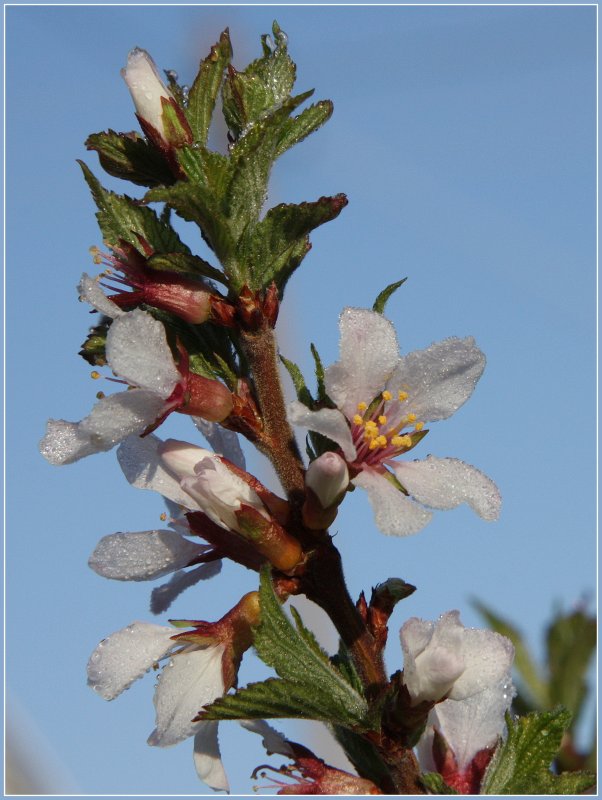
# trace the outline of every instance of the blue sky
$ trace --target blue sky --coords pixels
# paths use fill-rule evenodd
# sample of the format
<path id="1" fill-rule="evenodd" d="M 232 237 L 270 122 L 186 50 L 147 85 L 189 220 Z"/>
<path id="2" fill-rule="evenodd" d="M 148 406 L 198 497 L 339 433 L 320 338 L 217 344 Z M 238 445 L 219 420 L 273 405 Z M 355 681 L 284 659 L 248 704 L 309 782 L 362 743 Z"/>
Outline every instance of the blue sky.
<path id="1" fill-rule="evenodd" d="M 570 608 L 595 592 L 595 244 L 595 6 L 424 7 L 142 7 L 15 6 L 7 9 L 7 468 L 7 688 L 33 736 L 50 741 L 66 785 L 85 793 L 194 794 L 205 791 L 193 771 L 190 742 L 162 752 L 144 743 L 153 726 L 151 675 L 113 703 L 104 703 L 85 686 L 85 662 L 99 639 L 137 619 L 148 619 L 149 584 L 130 585 L 104 581 L 87 568 L 87 559 L 101 535 L 160 527 L 161 499 L 133 489 L 124 480 L 111 452 L 60 469 L 49 466 L 36 451 L 48 416 L 76 420 L 86 415 L 99 388 L 76 353 L 92 320 L 74 290 L 82 272 L 92 268 L 88 247 L 100 243 L 92 202 L 74 159 L 82 158 L 100 175 L 96 156 L 82 146 L 89 132 L 134 129 L 137 123 L 120 71 L 132 46 L 145 47 L 162 68 L 173 68 L 187 84 L 222 29 L 229 25 L 238 68 L 259 54 L 259 35 L 269 31 L 274 16 L 289 36 L 291 55 L 298 65 L 298 91 L 316 87 L 316 97 L 334 100 L 335 115 L 323 129 L 283 157 L 274 170 L 269 205 L 345 192 L 351 201 L 338 219 L 315 232 L 313 249 L 289 286 L 279 322 L 282 352 L 310 373 L 309 342 L 315 342 L 326 364 L 337 358 L 337 316 L 343 305 L 370 306 L 382 287 L 403 276 L 409 279 L 387 306 L 404 352 L 450 336 L 474 335 L 489 363 L 473 397 L 452 419 L 434 425 L 419 453 L 462 458 L 495 478 L 505 499 L 501 520 L 488 525 L 465 508 L 441 514 L 421 534 L 402 540 L 385 537 L 374 526 L 366 497 L 357 492 L 346 500 L 335 526 L 353 596 L 394 575 L 419 587 L 393 617 L 387 661 L 391 672 L 402 666 L 396 630 L 409 615 L 430 619 L 458 607 L 466 624 L 479 624 L 469 599 L 476 596 L 517 623 L 539 654 L 541 629 L 555 606 Z M 218 619 L 257 578 L 230 566 L 220 576 L 180 596 L 169 616 Z M 226 723 L 221 739 L 234 793 L 248 791 L 250 771 L 266 759 L 252 735 Z M 188 419 L 171 418 L 160 434 L 196 440 Z M 263 673 L 253 655 L 243 667 L 242 684 Z M 311 746 L 303 725 L 286 728 Z M 133 189 L 107 177 L 105 185 L 131 193 Z M 265 466 L 252 457 L 250 466 L 265 477 Z M 201 246 L 195 232 L 185 232 L 192 248 Z"/>

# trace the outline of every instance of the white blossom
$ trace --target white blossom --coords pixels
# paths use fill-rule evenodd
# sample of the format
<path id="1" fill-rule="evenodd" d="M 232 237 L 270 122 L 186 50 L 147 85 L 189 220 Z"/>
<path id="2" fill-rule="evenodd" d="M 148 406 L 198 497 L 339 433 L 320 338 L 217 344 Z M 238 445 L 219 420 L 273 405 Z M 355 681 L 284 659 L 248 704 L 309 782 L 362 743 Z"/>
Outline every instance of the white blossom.
<path id="1" fill-rule="evenodd" d="M 346 308 L 340 318 L 340 360 L 326 369 L 324 379 L 326 391 L 337 407 L 312 411 L 298 401 L 291 404 L 289 412 L 291 422 L 326 436 L 338 445 L 353 475 L 352 483 L 368 491 L 378 527 L 386 534 L 409 535 L 422 529 L 432 518 L 430 509 L 451 509 L 464 502 L 485 520 L 495 520 L 499 515 L 501 501 L 498 489 L 490 479 L 477 469 L 457 459 L 429 456 L 423 461 L 397 461 L 393 459 L 412 449 L 422 437 L 425 423 L 448 418 L 469 399 L 485 365 L 485 358 L 471 337 L 463 339 L 451 338 L 405 356 L 400 356 L 395 332 L 391 323 L 378 313 L 363 309 Z"/>
<path id="2" fill-rule="evenodd" d="M 112 700 L 161 660 L 169 658 L 159 676 L 154 696 L 156 726 L 148 740 L 150 745 L 164 747 L 174 745 L 194 735 L 194 758 L 197 771 L 203 780 L 214 789 L 228 790 L 228 783 L 220 758 L 217 737 L 217 722 L 192 721 L 202 708 L 224 694 L 227 688 L 224 683 L 222 661 L 226 649 L 224 644 L 182 644 L 170 638 L 177 632 L 172 628 L 141 622 L 135 622 L 100 642 L 88 661 L 88 683 L 103 699 Z"/>
<path id="3" fill-rule="evenodd" d="M 167 342 L 163 325 L 146 312 L 138 309 L 118 316 L 109 327 L 106 343 L 106 359 L 114 374 L 134 388 L 103 397 L 94 406 L 90 414 L 78 423 L 49 419 L 46 433 L 40 444 L 41 453 L 51 463 L 57 465 L 72 463 L 88 455 L 109 450 L 129 435 L 142 433 L 159 419 L 181 404 L 181 398 L 171 398 L 182 379 Z"/>
<path id="4" fill-rule="evenodd" d="M 147 52 L 140 48 L 134 48 L 128 55 L 127 65 L 121 72 L 131 94 L 138 116 L 151 125 L 165 139 L 165 131 L 162 117 L 163 111 L 162 97 L 167 100 L 173 99 L 173 95 L 165 85 L 153 60 Z"/>

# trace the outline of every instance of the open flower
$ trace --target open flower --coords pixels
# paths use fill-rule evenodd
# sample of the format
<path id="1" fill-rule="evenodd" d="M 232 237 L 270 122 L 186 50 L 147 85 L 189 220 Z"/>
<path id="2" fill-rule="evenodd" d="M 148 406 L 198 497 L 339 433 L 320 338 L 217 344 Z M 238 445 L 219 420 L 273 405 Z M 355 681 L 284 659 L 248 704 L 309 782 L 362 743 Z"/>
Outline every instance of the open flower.
<path id="1" fill-rule="evenodd" d="M 148 740 L 149 744 L 162 747 L 173 745 L 194 735 L 194 759 L 199 777 L 214 789 L 228 790 L 228 783 L 219 754 L 217 722 L 192 722 L 200 709 L 222 695 L 228 687 L 224 681 L 224 658 L 227 651 L 226 645 L 208 639 L 205 645 L 201 638 L 197 644 L 187 643 L 182 647 L 173 628 L 142 622 L 134 622 L 101 642 L 92 654 L 88 663 L 88 683 L 104 700 L 112 700 L 157 663 L 169 658 L 158 679 L 154 697 L 157 725 Z"/>
<path id="2" fill-rule="evenodd" d="M 496 685 L 508 674 L 514 655 L 514 648 L 510 640 L 500 634 L 484 629 L 465 628 L 460 620 L 458 611 L 451 611 L 442 615 L 436 623 L 413 617 L 401 627 L 400 636 L 404 657 L 403 682 L 409 693 L 414 706 L 425 701 L 436 702 L 446 697 L 456 700 L 462 700 Z"/>
<path id="3" fill-rule="evenodd" d="M 46 434 L 40 444 L 42 455 L 52 464 L 59 465 L 71 463 L 93 453 L 107 451 L 131 434 L 141 434 L 158 425 L 170 412 L 175 411 L 202 416 L 213 421 L 221 421 L 232 411 L 232 396 L 225 386 L 217 381 L 206 379 L 189 371 L 185 357 L 180 365 L 176 365 L 162 324 L 146 312 L 137 309 L 127 313 L 119 312 L 109 328 L 106 343 L 106 359 L 113 372 L 131 387 L 128 391 L 102 397 L 87 417 L 77 423 L 60 420 L 49 420 Z M 92 297 L 102 303 L 101 297 Z"/>
<path id="4" fill-rule="evenodd" d="M 394 328 L 381 314 L 363 309 L 346 308 L 340 318 L 340 360 L 325 370 L 325 390 L 337 407 L 312 411 L 300 402 L 291 403 L 289 415 L 292 423 L 324 435 L 337 444 L 353 476 L 352 483 L 367 490 L 378 527 L 386 534 L 409 535 L 421 530 L 433 516 L 425 506 L 437 509 L 451 509 L 466 501 L 481 518 L 492 520 L 498 518 L 501 501 L 496 485 L 479 470 L 457 459 L 429 456 L 425 461 L 401 462 L 393 459 L 410 451 L 426 434 L 425 423 L 448 418 L 469 399 L 484 369 L 485 358 L 471 337 L 463 339 L 451 338 L 405 356 L 400 356 Z"/>

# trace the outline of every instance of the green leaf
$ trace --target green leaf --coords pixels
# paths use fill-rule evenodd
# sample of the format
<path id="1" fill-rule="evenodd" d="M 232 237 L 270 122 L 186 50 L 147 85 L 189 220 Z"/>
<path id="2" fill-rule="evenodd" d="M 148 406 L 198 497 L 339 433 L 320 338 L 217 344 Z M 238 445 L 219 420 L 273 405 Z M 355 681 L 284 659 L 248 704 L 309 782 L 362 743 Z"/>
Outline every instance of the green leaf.
<path id="1" fill-rule="evenodd" d="M 390 297 L 400 286 L 404 284 L 407 278 L 402 279 L 390 284 L 382 291 L 378 295 L 373 305 L 373 310 L 378 313 L 383 314 L 385 309 L 386 304 Z"/>
<path id="2" fill-rule="evenodd" d="M 138 237 L 142 236 L 155 251 L 190 253 L 189 248 L 182 242 L 171 226 L 161 221 L 153 210 L 144 206 L 126 195 L 120 195 L 104 189 L 86 165 L 80 161 L 80 165 L 98 208 L 96 216 L 104 239 L 111 246 L 117 245 L 122 238 L 144 254 Z"/>
<path id="3" fill-rule="evenodd" d="M 313 399 L 311 394 L 308 389 L 304 378 L 299 367 L 293 362 L 280 355 L 280 359 L 287 370 L 292 380 L 297 396 L 298 400 L 309 408 L 313 408 Z"/>
<path id="4" fill-rule="evenodd" d="M 289 119 L 283 124 L 275 155 L 279 157 L 287 150 L 304 139 L 324 124 L 329 119 L 333 112 L 333 103 L 327 99 L 316 103 L 303 110 L 300 114 Z"/>
<path id="5" fill-rule="evenodd" d="M 267 287 L 274 279 L 281 291 L 289 278 L 310 248 L 309 233 L 317 227 L 337 217 L 341 211 L 347 204 L 347 198 L 343 193 L 332 197 L 323 197 L 316 201 L 297 204 L 281 204 L 269 210 L 262 221 L 257 224 L 253 231 L 246 257 L 253 272 L 253 288 Z"/>
<path id="6" fill-rule="evenodd" d="M 556 776 L 549 768 L 558 753 L 563 735 L 570 723 L 571 713 L 561 707 L 552 711 L 543 713 L 535 712 L 515 721 L 507 714 L 508 735 L 507 740 L 499 745 L 483 779 L 481 794 L 577 794 L 592 786 L 595 781 L 595 776 L 585 772 L 564 773 Z"/>
<path id="7" fill-rule="evenodd" d="M 345 678 L 342 673 L 331 664 L 327 655 L 317 644 L 314 637 L 302 624 L 299 616 L 295 613 L 296 629 L 283 612 L 272 587 L 269 568 L 263 568 L 261 576 L 260 594 L 261 612 L 261 622 L 257 630 L 254 644 L 258 654 L 265 663 L 274 668 L 278 675 L 298 687 L 304 694 L 311 695 L 313 714 L 319 711 L 319 719 L 330 720 L 347 727 L 369 729 L 373 726 L 366 700 Z"/>
<path id="8" fill-rule="evenodd" d="M 312 342 L 310 345 L 311 352 L 314 359 L 315 367 L 315 373 L 317 385 L 317 398 L 320 403 L 330 402 L 326 392 L 324 380 L 324 368 L 320 356 L 316 347 Z"/>
<path id="9" fill-rule="evenodd" d="M 219 270 L 213 267 L 202 258 L 184 253 L 158 253 L 147 259 L 147 266 L 151 269 L 177 273 L 190 276 L 201 276 L 221 283 L 227 286 L 227 281 L 224 274 Z"/>
<path id="10" fill-rule="evenodd" d="M 524 686 L 539 711 L 550 707 L 550 699 L 545 681 L 541 677 L 538 669 L 532 658 L 520 632 L 512 625 L 478 600 L 473 600 L 472 605 L 481 615 L 493 630 L 510 639 L 515 648 L 515 656 L 514 665 L 522 680 Z"/>
<path id="11" fill-rule="evenodd" d="M 297 718 L 327 721 L 331 718 L 328 711 L 325 709 L 309 685 L 296 683 L 286 680 L 272 678 L 262 682 L 250 684 L 234 693 L 218 699 L 203 711 L 202 719 L 206 720 L 274 718 Z"/>
<path id="12" fill-rule="evenodd" d="M 199 143 L 205 145 L 206 143 L 217 96 L 223 80 L 224 71 L 233 56 L 228 28 L 221 35 L 218 43 L 212 46 L 209 55 L 202 61 L 197 75 L 190 89 L 186 113 L 193 135 L 194 140 Z"/>
<path id="13" fill-rule="evenodd" d="M 435 772 L 429 772 L 421 774 L 420 781 L 423 784 L 430 794 L 441 795 L 456 795 L 459 793 L 447 785 L 441 775 Z"/>
<path id="14" fill-rule="evenodd" d="M 275 41 L 275 48 L 268 46 L 268 36 L 262 37 L 263 56 L 253 62 L 242 72 L 229 68 L 222 90 L 224 114 L 228 127 L 236 140 L 249 125 L 263 117 L 268 112 L 283 104 L 289 96 L 294 86 L 296 69 L 287 52 L 286 37 L 274 21 L 273 30 Z"/>
<path id="15" fill-rule="evenodd" d="M 596 619 L 578 610 L 570 614 L 558 616 L 549 627 L 547 634 L 548 666 L 549 670 L 549 697 L 552 704 L 561 704 L 572 712 L 574 726 L 581 711 L 587 692 L 586 674 L 596 643 Z"/>
<path id="16" fill-rule="evenodd" d="M 115 177 L 130 181 L 135 184 L 151 187 L 164 184 L 168 185 L 174 182 L 174 177 L 165 159 L 157 149 L 137 133 L 120 133 L 110 130 L 102 133 L 91 134 L 85 142 L 87 149 L 98 153 L 100 164 L 107 173 Z"/>
<path id="17" fill-rule="evenodd" d="M 336 739 L 343 748 L 346 755 L 360 776 L 368 779 L 380 787 L 394 784 L 387 768 L 381 760 L 375 747 L 363 737 L 346 728 L 334 724 L 332 729 Z"/>

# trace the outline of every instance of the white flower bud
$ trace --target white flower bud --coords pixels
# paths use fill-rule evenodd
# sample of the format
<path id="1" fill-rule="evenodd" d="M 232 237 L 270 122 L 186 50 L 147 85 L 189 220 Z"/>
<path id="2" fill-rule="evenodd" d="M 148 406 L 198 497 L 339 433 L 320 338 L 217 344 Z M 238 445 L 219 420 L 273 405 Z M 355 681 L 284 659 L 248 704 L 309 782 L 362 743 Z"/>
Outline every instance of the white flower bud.
<path id="1" fill-rule="evenodd" d="M 309 466 L 305 478 L 306 486 L 316 494 L 323 508 L 327 509 L 337 502 L 345 491 L 349 483 L 349 475 L 346 463 L 342 457 L 333 452 L 326 452 L 313 461 Z"/>
<path id="2" fill-rule="evenodd" d="M 165 133 L 162 119 L 163 109 L 161 98 L 173 99 L 173 95 L 165 85 L 154 62 L 148 53 L 140 48 L 134 48 L 128 55 L 127 65 L 121 72 L 133 99 L 139 117 L 156 129 L 164 139 Z"/>
<path id="3" fill-rule="evenodd" d="M 476 694 L 497 683 L 508 671 L 514 655 L 514 648 L 508 639 L 491 631 L 465 628 L 460 620 L 458 610 L 444 613 L 436 623 L 413 618 L 403 624 L 400 635 L 404 656 L 403 681 L 412 699 L 412 706 L 425 701 L 438 701 L 447 696 L 454 700 L 461 700 Z"/>
<path id="4" fill-rule="evenodd" d="M 169 439 L 160 444 L 159 450 L 162 461 L 171 473 L 180 480 L 189 477 L 195 477 L 195 467 L 203 458 L 210 457 L 214 457 L 211 451 L 180 440 Z"/>

